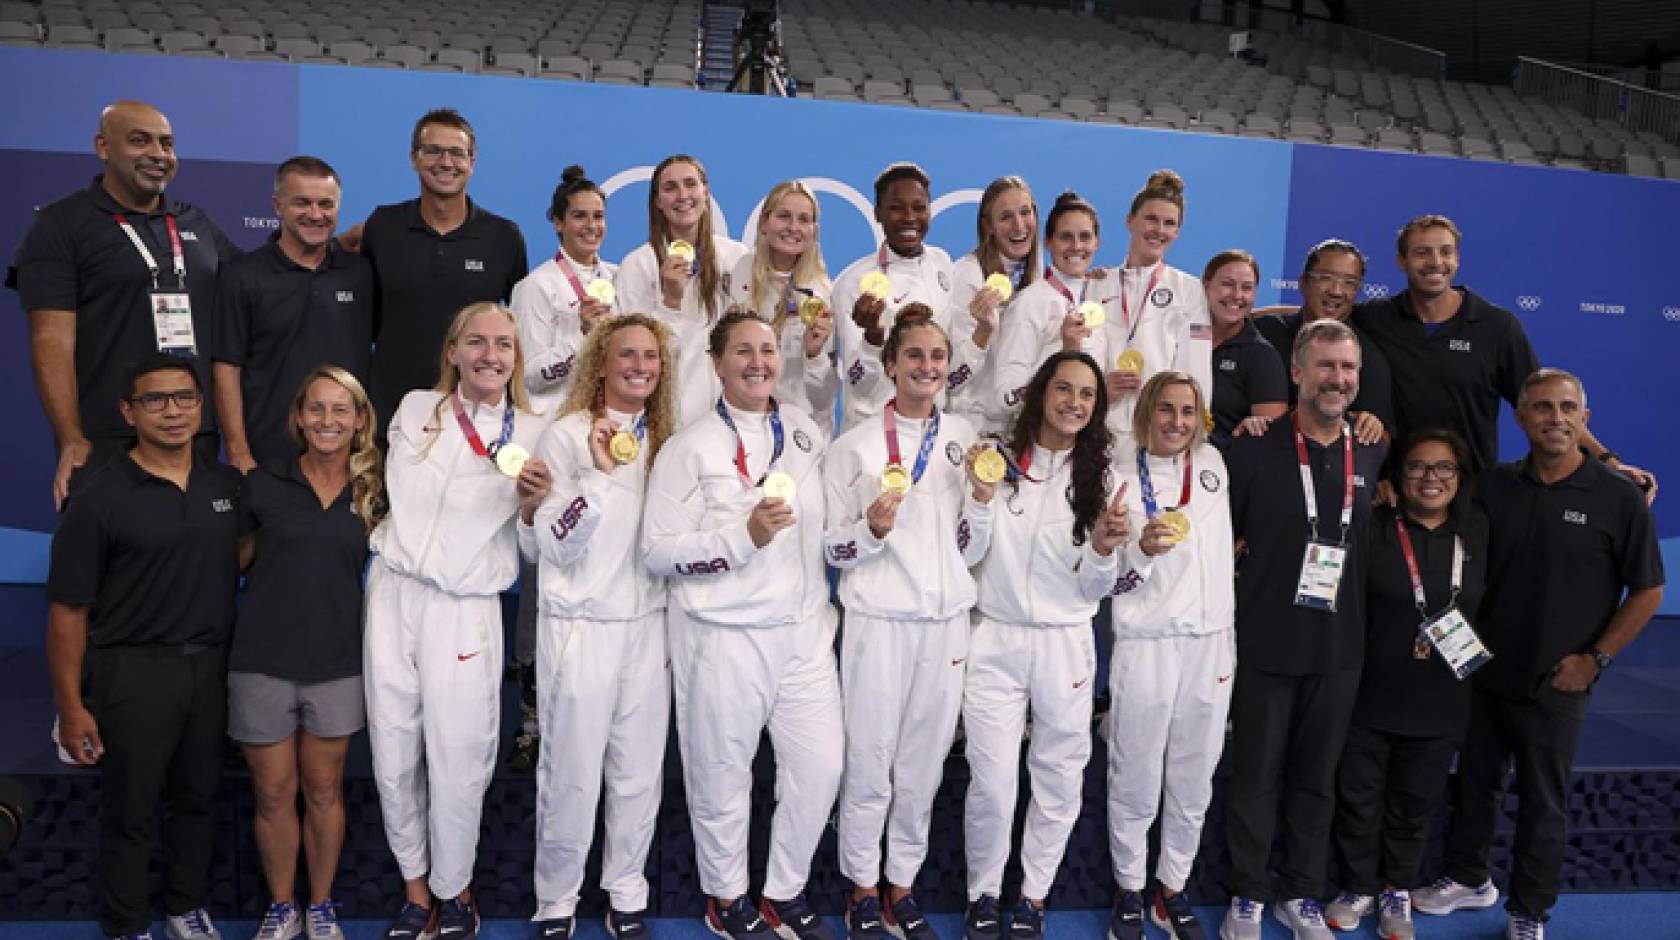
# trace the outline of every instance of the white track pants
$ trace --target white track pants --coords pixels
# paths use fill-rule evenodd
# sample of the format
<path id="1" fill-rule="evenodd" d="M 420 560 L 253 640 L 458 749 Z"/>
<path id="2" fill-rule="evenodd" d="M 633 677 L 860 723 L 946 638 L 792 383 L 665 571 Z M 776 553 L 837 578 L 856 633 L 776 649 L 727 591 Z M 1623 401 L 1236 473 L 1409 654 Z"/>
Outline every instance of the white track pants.
<path id="1" fill-rule="evenodd" d="M 962 702 L 964 669 L 971 626 L 970 614 L 966 612 L 942 621 L 895 621 L 847 613 L 842 641 L 842 682 L 846 736 L 846 757 L 839 812 L 839 851 L 841 872 L 857 886 L 876 886 L 883 875 L 881 842 L 884 828 L 887 845 L 885 876 L 894 885 L 911 886 L 926 856 L 933 801 L 942 779 Z"/>
<path id="2" fill-rule="evenodd" d="M 1116 883 L 1123 889 L 1141 891 L 1147 883 L 1148 832 L 1159 810 L 1161 850 L 1156 873 L 1159 881 L 1174 892 L 1184 889 L 1197 853 L 1203 823 L 1213 790 L 1213 776 L 1222 748 L 1234 672 L 1234 638 L 1230 632 L 1142 639 L 1116 638 L 1111 665 L 1112 708 L 1108 723 L 1108 799 L 1109 841 Z"/>
<path id="3" fill-rule="evenodd" d="M 826 604 L 809 623 L 765 628 L 728 627 L 693 619 L 675 607 L 668 612 L 680 750 L 701 888 L 708 895 L 728 900 L 745 894 L 749 888 L 748 859 L 753 761 L 767 727 L 776 763 L 775 798 L 763 895 L 785 901 L 804 891 L 813 858 L 836 799 L 844 756 L 839 687 L 832 647 L 837 620 L 833 607 Z"/>
<path id="4" fill-rule="evenodd" d="M 1028 748 L 1031 795 L 1021 844 L 1022 895 L 1040 901 L 1048 896 L 1080 810 L 1085 768 L 1091 756 L 1092 681 L 1095 674 L 1094 635 L 1088 624 L 1053 626 L 1007 624 L 981 618 L 972 632 L 963 703 L 966 753 L 971 775 L 965 802 L 964 825 L 970 902 L 985 894 L 1000 897 L 1018 792 L 1018 771 L 1024 725 L 1030 708 L 1033 726 Z"/>
<path id="5" fill-rule="evenodd" d="M 364 670 L 370 746 L 387 839 L 405 880 L 426 877 L 432 893 L 441 898 L 455 898 L 469 886 L 475 860 L 484 798 L 494 768 L 499 740 L 499 690 L 502 674 L 503 639 L 501 602 L 497 595 L 456 596 L 392 570 L 376 557 L 367 576 L 364 639 Z"/>
<path id="6" fill-rule="evenodd" d="M 645 911 L 650 891 L 644 874 L 660 803 L 670 698 L 670 676 L 666 651 L 665 612 L 661 610 L 636 621 L 604 622 L 543 616 L 537 621 L 536 656 L 539 719 L 542 733 L 537 771 L 535 887 L 537 909 L 534 921 L 574 916 L 605 781 L 601 884 L 616 911 Z"/>

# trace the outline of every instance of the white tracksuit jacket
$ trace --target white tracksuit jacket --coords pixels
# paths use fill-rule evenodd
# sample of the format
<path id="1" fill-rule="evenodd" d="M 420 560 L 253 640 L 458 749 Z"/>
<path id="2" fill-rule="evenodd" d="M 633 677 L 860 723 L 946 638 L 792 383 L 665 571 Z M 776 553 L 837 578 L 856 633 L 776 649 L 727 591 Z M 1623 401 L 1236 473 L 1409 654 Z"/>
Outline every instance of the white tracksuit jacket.
<path id="1" fill-rule="evenodd" d="M 778 402 L 796 407 L 814 419 L 827 437 L 831 437 L 832 417 L 839 382 L 832 361 L 834 338 L 832 331 L 817 358 L 806 358 L 803 347 L 806 325 L 795 310 L 785 312 L 779 339 L 781 370 L 776 392 Z M 754 254 L 749 250 L 736 264 L 729 278 L 729 304 L 753 308 L 768 321 L 775 324 L 779 297 L 768 298 L 756 306 L 751 299 Z M 831 303 L 831 285 L 826 283 L 799 285 L 827 304 Z M 795 305 L 806 295 L 794 291 Z"/>
<path id="2" fill-rule="evenodd" d="M 842 433 L 856 426 L 862 420 L 879 413 L 883 405 L 893 397 L 893 383 L 885 374 L 880 347 L 869 344 L 852 318 L 852 310 L 861 293 L 859 285 L 863 277 L 884 267 L 892 288 L 880 323 L 884 334 L 890 330 L 899 309 L 911 302 L 922 302 L 932 309 L 935 322 L 948 331 L 951 327 L 950 300 L 954 282 L 952 264 L 946 251 L 926 244 L 921 255 L 914 258 L 901 257 L 883 242 L 878 249 L 849 265 L 835 281 L 833 293 L 834 325 L 840 384 L 843 391 Z M 953 340 L 951 371 L 960 369 L 961 351 Z"/>
<path id="3" fill-rule="evenodd" d="M 1008 430 L 1004 423 L 1009 416 L 992 393 L 996 383 L 996 355 L 1003 325 L 1012 314 L 1018 293 L 998 307 L 997 320 L 986 349 L 978 348 L 973 339 L 976 322 L 968 307 L 983 285 L 986 276 L 972 251 L 954 262 L 953 287 L 950 303 L 950 326 L 954 360 L 948 382 L 947 410 L 964 416 L 974 425 L 978 433 L 1004 435 Z M 1010 276 L 1018 279 L 1019 271 L 1011 271 Z"/>
<path id="4" fill-rule="evenodd" d="M 578 353 L 585 341 L 578 312 L 582 301 L 555 258 L 551 258 L 535 268 L 512 288 L 510 306 L 517 316 L 524 355 L 525 385 L 535 411 L 553 419 L 569 391 Z M 568 259 L 584 289 L 596 278 L 613 281 L 617 267 L 604 261 L 591 265 L 581 265 Z"/>
<path id="5" fill-rule="evenodd" d="M 652 245 L 644 243 L 624 257 L 617 273 L 617 310 L 624 312 L 641 312 L 660 318 L 671 328 L 677 365 L 676 374 L 680 427 L 684 427 L 706 413 L 718 396 L 720 389 L 709 355 L 708 343 L 711 327 L 727 308 L 730 291 L 730 275 L 746 248 L 737 241 L 713 234 L 713 251 L 721 274 L 714 315 L 709 315 L 697 285 L 698 277 L 691 278 L 679 310 L 664 307 L 656 257 Z"/>

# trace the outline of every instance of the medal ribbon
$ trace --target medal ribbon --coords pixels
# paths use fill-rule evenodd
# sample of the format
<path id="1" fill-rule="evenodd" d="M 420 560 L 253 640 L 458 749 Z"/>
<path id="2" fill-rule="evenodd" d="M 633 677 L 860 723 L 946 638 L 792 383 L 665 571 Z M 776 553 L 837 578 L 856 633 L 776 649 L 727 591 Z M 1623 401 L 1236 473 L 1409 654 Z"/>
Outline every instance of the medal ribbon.
<path id="1" fill-rule="evenodd" d="M 1137 451 L 1137 460 L 1140 488 L 1140 495 L 1148 518 L 1153 519 L 1158 515 L 1159 511 L 1147 461 L 1146 449 L 1141 447 Z M 1190 500 L 1193 459 L 1191 450 L 1186 450 L 1184 456 L 1183 478 L 1180 499 L 1174 509 L 1184 509 Z"/>
<path id="2" fill-rule="evenodd" d="M 567 280 L 574 293 L 575 298 L 580 304 L 590 299 L 573 264 L 562 249 L 556 253 L 555 260 L 557 265 Z"/>
<path id="3" fill-rule="evenodd" d="M 925 472 L 940 426 L 940 413 L 936 406 L 932 411 L 927 430 L 924 433 L 912 472 L 912 483 L 918 483 Z M 885 440 L 887 445 L 889 466 L 894 465 L 903 466 L 896 428 L 897 409 L 895 397 L 886 404 L 883 411 Z"/>
<path id="4" fill-rule="evenodd" d="M 1428 620 L 1427 600 L 1413 546 L 1403 519 L 1396 515 L 1396 525 L 1403 554 L 1410 578 L 1416 608 L 1423 619 Z M 1455 534 L 1450 596 L 1446 606 L 1450 608 L 1455 604 L 1462 587 L 1462 577 L 1465 554 L 1462 539 Z"/>
<path id="5" fill-rule="evenodd" d="M 1155 266 L 1140 298 L 1139 314 L 1135 323 L 1130 316 L 1128 295 L 1125 289 L 1123 269 L 1120 278 L 1120 292 L 1122 323 L 1127 332 L 1125 346 L 1129 349 L 1142 320 L 1146 302 L 1158 283 L 1164 266 L 1164 260 Z"/>
<path id="6" fill-rule="evenodd" d="M 500 437 L 488 446 L 484 443 L 471 419 L 467 415 L 460 396 L 456 393 L 450 397 L 453 412 L 469 445 L 477 456 L 486 457 L 494 461 L 497 451 L 511 440 L 514 428 L 514 408 L 510 395 L 503 413 Z"/>
<path id="7" fill-rule="evenodd" d="M 1318 524 L 1319 520 L 1315 489 L 1304 436 L 1301 431 L 1298 412 L 1292 415 L 1295 442 L 1306 507 L 1307 519 L 1311 538 L 1319 539 Z M 1354 455 L 1352 434 L 1344 422 L 1341 429 L 1341 434 L 1344 445 L 1344 498 L 1340 518 L 1340 538 L 1337 543 L 1345 546 L 1352 519 L 1354 499 Z"/>
<path id="8" fill-rule="evenodd" d="M 112 217 L 123 230 L 142 258 L 150 273 L 154 289 L 158 286 L 159 267 L 152 253 L 138 234 L 125 215 L 117 214 Z M 173 269 L 181 289 L 185 290 L 185 263 L 184 250 L 175 219 L 174 214 L 165 214 L 165 223 L 171 245 Z"/>
<path id="9" fill-rule="evenodd" d="M 1070 288 L 1060 278 L 1052 266 L 1046 266 L 1045 277 L 1052 287 L 1060 293 L 1069 304 L 1071 309 L 1076 309 L 1084 301 L 1090 281 L 1088 277 L 1082 279 L 1079 299 L 1076 303 Z"/>
<path id="10" fill-rule="evenodd" d="M 1033 451 L 1030 445 L 1022 454 L 1019 461 L 1012 457 L 1006 447 L 999 443 L 995 447 L 1003 457 L 1010 472 L 1011 478 L 1018 477 L 1033 483 L 1042 483 L 1043 479 L 1032 477 L 1028 472 L 1032 462 Z"/>
<path id="11" fill-rule="evenodd" d="M 735 437 L 736 444 L 735 465 L 741 479 L 752 487 L 760 486 L 769 473 L 778 463 L 784 448 L 784 430 L 779 414 L 779 407 L 773 397 L 770 402 L 769 420 L 771 425 L 773 437 L 773 453 L 763 473 L 754 481 L 747 467 L 747 456 L 741 436 L 727 409 L 724 400 L 720 397 L 716 403 L 716 412 Z"/>

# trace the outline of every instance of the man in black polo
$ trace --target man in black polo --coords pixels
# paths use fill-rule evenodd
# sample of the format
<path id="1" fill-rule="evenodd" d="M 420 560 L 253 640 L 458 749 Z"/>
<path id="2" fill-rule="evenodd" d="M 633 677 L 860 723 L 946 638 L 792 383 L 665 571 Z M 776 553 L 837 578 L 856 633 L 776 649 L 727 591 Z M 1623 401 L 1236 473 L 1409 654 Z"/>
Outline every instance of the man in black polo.
<path id="1" fill-rule="evenodd" d="M 1360 386 L 1360 343 L 1350 327 L 1335 319 L 1322 319 L 1302 327 L 1292 351 L 1292 380 L 1300 387 L 1299 404 L 1290 418 L 1273 421 L 1264 435 L 1235 437 L 1225 459 L 1230 470 L 1233 535 L 1246 549 L 1239 562 L 1236 601 L 1237 663 L 1231 707 L 1230 779 L 1224 787 L 1232 904 L 1220 932 L 1226 940 L 1260 940 L 1264 905 L 1277 901 L 1276 918 L 1292 929 L 1296 940 L 1330 940 L 1316 899 L 1325 894 L 1335 772 L 1358 688 L 1365 629 L 1362 587 L 1371 498 L 1386 447 L 1356 443 L 1345 421 Z M 1273 836 L 1281 828 L 1283 857 L 1275 878 L 1270 869 Z"/>
<path id="2" fill-rule="evenodd" d="M 1510 939 L 1541 940 L 1549 909 L 1555 904 L 1565 847 L 1566 801 L 1575 752 L 1592 685 L 1620 652 L 1635 639 L 1662 602 L 1664 573 L 1651 514 L 1637 486 L 1584 451 L 1577 435 L 1588 414 L 1584 389 L 1575 375 L 1542 368 L 1519 386 L 1515 417 L 1531 443 L 1528 457 L 1483 472 L 1476 488 L 1490 523 L 1487 591 L 1477 623 L 1493 659 L 1475 674 L 1470 722 L 1458 769 L 1454 818 L 1448 840 L 1446 877 L 1414 895 L 1416 909 L 1433 914 L 1492 906 L 1499 897 L 1489 878 L 1489 852 L 1504 800 L 1506 768 L 1514 763 L 1518 805 L 1507 906 Z"/>
<path id="3" fill-rule="evenodd" d="M 39 209 L 6 277 L 29 315 L 31 355 L 36 387 L 59 448 L 53 498 L 62 505 L 74 469 L 106 460 L 132 446 L 135 434 L 119 415 L 117 403 L 126 392 L 120 381 L 128 364 L 149 352 L 164 351 L 184 356 L 193 364 L 202 387 L 207 387 L 207 356 L 211 348 L 213 291 L 219 264 L 239 253 L 217 225 L 196 207 L 165 195 L 178 167 L 173 130 L 167 118 L 148 103 L 120 100 L 103 110 L 93 147 L 105 167 L 88 188 Z M 215 454 L 214 419 L 207 413 L 201 427 L 200 454 Z"/>
<path id="4" fill-rule="evenodd" d="M 224 467 L 195 458 L 193 443 L 204 405 L 193 364 L 182 357 L 152 352 L 120 379 L 119 415 L 137 432 L 133 448 L 79 474 L 52 544 L 46 649 L 58 718 L 55 733 L 61 748 L 80 764 L 100 767 L 98 916 L 108 937 L 145 936 L 151 919 L 148 866 L 157 847 L 155 818 L 161 801 L 165 810 L 165 905 L 170 939 L 219 937 L 204 908 L 208 897 L 214 807 L 226 721 L 226 648 L 233 620 L 237 562 L 237 476 Z"/>
<path id="5" fill-rule="evenodd" d="M 459 309 L 479 301 L 506 301 L 527 271 L 526 246 L 515 223 L 478 207 L 466 194 L 476 158 L 476 138 L 470 123 L 452 109 L 430 111 L 417 121 L 411 139 L 411 160 L 422 190 L 418 199 L 376 208 L 361 230 L 360 251 L 373 263 L 377 279 L 376 338 L 370 394 L 383 428 L 404 394 L 412 389 L 433 387 L 446 330 Z"/>
<path id="6" fill-rule="evenodd" d="M 374 295 L 372 266 L 365 258 L 342 250 L 334 241 L 341 195 L 338 174 L 324 161 L 307 155 L 287 159 L 276 172 L 274 203 L 281 229 L 266 245 L 225 265 L 217 293 L 214 387 L 229 462 L 243 473 L 268 460 L 288 460 L 299 452 L 288 430 L 292 402 L 304 377 L 321 364 L 342 366 L 366 384 L 371 351 Z"/>
<path id="7" fill-rule="evenodd" d="M 1274 312 L 1255 318 L 1256 327 L 1283 359 L 1287 370 L 1297 334 L 1304 324 L 1323 319 L 1349 322 L 1361 289 L 1366 271 L 1366 257 L 1353 243 L 1339 239 L 1328 239 L 1317 244 L 1309 251 L 1299 283 L 1303 303 L 1297 312 Z M 1387 356 L 1364 334 L 1359 323 L 1351 323 L 1360 339 L 1362 356 L 1359 393 L 1350 410 L 1355 413 L 1374 415 L 1391 435 L 1396 427 L 1391 387 L 1393 379 Z M 1295 403 L 1299 389 L 1292 383 L 1289 390 L 1291 406 Z"/>

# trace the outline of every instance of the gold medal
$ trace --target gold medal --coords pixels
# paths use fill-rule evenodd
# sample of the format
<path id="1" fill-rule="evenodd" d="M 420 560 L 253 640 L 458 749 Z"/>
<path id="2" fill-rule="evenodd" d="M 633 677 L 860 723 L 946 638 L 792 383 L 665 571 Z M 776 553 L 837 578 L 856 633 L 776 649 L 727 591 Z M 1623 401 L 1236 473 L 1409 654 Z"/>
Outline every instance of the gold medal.
<path id="1" fill-rule="evenodd" d="M 1177 508 L 1163 512 L 1157 519 L 1171 528 L 1174 534 L 1168 541 L 1175 545 L 1184 540 L 1190 533 L 1191 525 L 1189 517 Z"/>
<path id="2" fill-rule="evenodd" d="M 609 443 L 609 452 L 613 460 L 620 465 L 626 465 L 634 461 L 639 454 L 640 444 L 635 435 L 625 430 L 618 430 L 611 437 Z"/>
<path id="3" fill-rule="evenodd" d="M 794 502 L 796 491 L 796 484 L 792 476 L 785 472 L 777 470 L 772 472 L 764 479 L 762 487 L 764 496 L 768 498 L 776 498 L 790 504 Z"/>
<path id="4" fill-rule="evenodd" d="M 1101 327 L 1106 321 L 1106 313 L 1101 304 L 1093 301 L 1086 301 L 1079 306 L 1078 312 L 1087 329 L 1095 330 Z"/>
<path id="5" fill-rule="evenodd" d="M 1116 369 L 1122 372 L 1131 372 L 1141 375 L 1144 369 L 1145 361 L 1141 352 L 1135 349 L 1127 349 L 1118 356 L 1116 363 Z"/>
<path id="6" fill-rule="evenodd" d="M 1205 432 L 1211 433 L 1215 430 L 1216 424 L 1215 419 L 1210 410 L 1203 409 L 1203 423 Z"/>
<path id="7" fill-rule="evenodd" d="M 995 484 L 1003 480 L 1007 470 L 1007 465 L 1001 453 L 994 448 L 989 448 L 976 455 L 973 468 L 975 477 L 983 484 Z"/>
<path id="8" fill-rule="evenodd" d="M 681 259 L 687 263 L 692 264 L 696 256 L 695 248 L 685 241 L 678 240 L 671 243 L 667 248 L 667 254 Z"/>
<path id="9" fill-rule="evenodd" d="M 529 452 L 519 444 L 513 443 L 507 443 L 498 448 L 495 457 L 495 463 L 498 469 L 506 476 L 510 478 L 517 478 L 530 458 Z"/>
<path id="10" fill-rule="evenodd" d="M 883 493 L 894 493 L 902 495 L 908 493 L 912 486 L 913 480 L 912 476 L 906 468 L 900 464 L 894 463 L 887 466 L 880 475 L 880 486 Z"/>
<path id="11" fill-rule="evenodd" d="M 991 290 L 998 295 L 1000 301 L 1007 302 L 1012 296 L 1014 289 L 1013 283 L 1008 276 L 1001 273 L 995 273 L 985 278 L 983 288 Z"/>
<path id="12" fill-rule="evenodd" d="M 589 283 L 586 289 L 586 295 L 591 299 L 601 304 L 610 306 L 616 298 L 616 291 L 614 285 L 608 280 L 601 278 L 596 278 Z"/>
<path id="13" fill-rule="evenodd" d="M 802 321 L 808 326 L 814 323 L 828 307 L 820 298 L 812 296 L 802 300 L 798 307 L 798 313 Z"/>
<path id="14" fill-rule="evenodd" d="M 862 277 L 859 283 L 859 290 L 863 293 L 885 301 L 891 294 L 891 283 L 886 274 L 880 271 L 872 271 Z"/>

